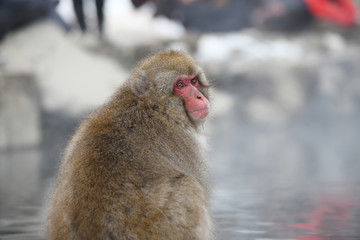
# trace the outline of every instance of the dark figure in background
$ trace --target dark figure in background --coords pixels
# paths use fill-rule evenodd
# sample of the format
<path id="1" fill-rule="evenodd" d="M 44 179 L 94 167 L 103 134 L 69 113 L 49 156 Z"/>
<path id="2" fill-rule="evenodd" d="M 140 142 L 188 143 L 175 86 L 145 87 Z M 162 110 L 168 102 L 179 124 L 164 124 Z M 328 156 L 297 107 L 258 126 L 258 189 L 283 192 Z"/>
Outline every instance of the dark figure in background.
<path id="1" fill-rule="evenodd" d="M 26 25 L 36 20 L 44 18 L 49 18 L 55 20 L 59 24 L 66 30 L 69 30 L 69 28 L 66 24 L 55 11 L 55 8 L 58 2 L 57 0 L 16 0 L 18 1 L 10 0 L 0 0 L 0 40 L 2 40 L 6 34 L 13 30 L 17 29 Z"/>
<path id="2" fill-rule="evenodd" d="M 294 31 L 304 29 L 313 23 L 314 19 L 311 14 L 307 9 L 307 7 L 302 0 L 263 0 L 261 6 L 253 11 L 252 16 L 252 25 L 258 28 L 271 30 L 284 31 Z"/>
<path id="3" fill-rule="evenodd" d="M 78 21 L 82 32 L 85 33 L 87 29 L 86 24 L 85 17 L 83 9 L 83 0 L 73 0 L 74 9 L 76 14 L 76 16 Z M 104 12 L 103 14 L 104 1 L 106 0 L 95 0 L 96 6 L 97 16 L 98 24 L 98 28 L 101 35 L 103 32 Z"/>
<path id="4" fill-rule="evenodd" d="M 157 9 L 156 15 L 162 15 L 180 22 L 188 29 L 194 31 L 224 32 L 238 30 L 251 26 L 250 19 L 251 13 L 255 8 L 259 6 L 261 2 L 258 0 L 170 0 L 166 1 L 160 0 L 151 0 L 154 3 Z M 132 0 L 134 6 L 138 7 L 150 0 Z"/>
<path id="5" fill-rule="evenodd" d="M 167 1 L 159 0 L 152 0 L 157 8 L 156 15 L 162 15 L 180 22 L 188 29 L 194 31 L 224 32 L 238 30 L 250 26 L 250 17 L 251 11 L 261 2 L 252 0 L 171 0 Z M 132 0 L 133 4 L 137 7 L 151 0 Z"/>
<path id="6" fill-rule="evenodd" d="M 156 15 L 162 15 L 181 22 L 188 30 L 218 32 L 235 31 L 249 27 L 256 27 L 269 30 L 292 31 L 300 30 L 310 26 L 315 19 L 324 20 L 341 26 L 350 27 L 358 24 L 358 13 L 356 5 L 350 0 L 171 0 L 167 1 L 159 0 L 151 0 L 157 8 Z M 133 4 L 138 7 L 150 0 L 132 0 Z"/>
<path id="7" fill-rule="evenodd" d="M 139 7 L 148 1 L 149 0 L 132 0 L 133 5 L 137 8 Z"/>

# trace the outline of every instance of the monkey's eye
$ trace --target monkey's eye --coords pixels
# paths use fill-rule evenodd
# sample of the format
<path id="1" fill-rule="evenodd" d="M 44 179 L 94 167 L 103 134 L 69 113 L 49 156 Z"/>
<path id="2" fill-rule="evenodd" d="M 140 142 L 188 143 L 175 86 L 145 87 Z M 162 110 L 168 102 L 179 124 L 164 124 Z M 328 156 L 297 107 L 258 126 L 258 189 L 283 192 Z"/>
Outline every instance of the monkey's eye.
<path id="1" fill-rule="evenodd" d="M 191 84 L 194 85 L 196 85 L 198 83 L 198 79 L 196 78 L 195 78 L 191 80 Z"/>
<path id="2" fill-rule="evenodd" d="M 182 88 L 186 85 L 181 81 L 178 81 L 176 84 L 177 88 Z"/>

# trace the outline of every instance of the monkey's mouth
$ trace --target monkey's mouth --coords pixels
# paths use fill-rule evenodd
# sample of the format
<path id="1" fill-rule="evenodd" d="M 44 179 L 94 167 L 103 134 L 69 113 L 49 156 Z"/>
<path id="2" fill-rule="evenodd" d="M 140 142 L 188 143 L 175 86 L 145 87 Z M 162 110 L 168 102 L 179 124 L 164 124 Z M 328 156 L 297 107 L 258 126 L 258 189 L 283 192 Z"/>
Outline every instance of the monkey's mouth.
<path id="1" fill-rule="evenodd" d="M 209 106 L 204 106 L 206 107 L 203 107 L 199 109 L 194 110 L 190 112 L 190 115 L 193 117 L 205 118 L 208 115 L 209 111 Z"/>
<path id="2" fill-rule="evenodd" d="M 208 106 L 205 106 L 205 107 L 191 111 L 191 113 L 200 112 L 198 111 L 208 110 Z"/>

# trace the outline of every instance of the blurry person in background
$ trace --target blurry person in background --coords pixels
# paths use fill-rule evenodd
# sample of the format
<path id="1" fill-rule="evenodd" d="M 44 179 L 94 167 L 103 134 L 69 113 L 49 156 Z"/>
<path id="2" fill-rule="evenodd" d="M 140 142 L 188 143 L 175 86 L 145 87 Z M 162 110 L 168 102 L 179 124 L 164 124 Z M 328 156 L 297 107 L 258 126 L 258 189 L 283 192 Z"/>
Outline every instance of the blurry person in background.
<path id="1" fill-rule="evenodd" d="M 255 27 L 272 30 L 282 30 L 286 31 L 299 30 L 308 27 L 316 19 L 324 20 L 344 27 L 355 26 L 358 22 L 358 11 L 356 6 L 352 0 L 171 0 L 167 1 L 157 0 L 131 0 L 135 7 L 139 7 L 143 4 L 150 1 L 154 3 L 157 9 L 156 15 L 162 15 L 180 22 L 189 30 L 222 32 L 239 30 L 248 27 Z"/>
<path id="2" fill-rule="evenodd" d="M 73 0 L 73 4 L 76 16 L 80 26 L 81 31 L 84 33 L 85 33 L 87 29 L 85 17 L 84 13 L 83 0 Z M 97 17 L 99 33 L 102 35 L 103 31 L 104 16 L 104 12 L 103 7 L 104 9 L 104 4 L 105 0 L 95 0 Z"/>
<path id="3" fill-rule="evenodd" d="M 156 11 L 155 15 L 162 15 L 179 22 L 188 30 L 195 31 L 223 32 L 234 31 L 242 29 L 251 26 L 250 17 L 253 10 L 261 5 L 261 1 L 257 0 L 171 0 L 167 1 L 159 0 L 132 0 L 134 6 L 138 7 L 147 2 L 152 2 L 156 7 Z"/>
<path id="4" fill-rule="evenodd" d="M 312 23 L 314 19 L 311 14 L 308 10 L 303 0 L 262 0 L 261 6 L 253 11 L 251 18 L 252 25 L 258 28 L 272 30 L 293 31 L 302 29 L 308 27 Z"/>
<path id="5" fill-rule="evenodd" d="M 349 27 L 357 25 L 359 19 L 357 7 L 352 0 L 263 0 L 263 3 L 261 7 L 255 10 L 252 16 L 252 23 L 257 27 L 274 30 L 296 30 L 307 27 L 315 19 L 323 20 L 340 26 Z"/>
<path id="6" fill-rule="evenodd" d="M 356 6 L 353 1 L 349 0 L 338 0 L 334 1 L 326 0 L 303 0 L 308 8 L 312 15 L 319 19 L 329 21 L 339 25 L 348 26 L 353 26 L 359 23 L 359 14 Z"/>
<path id="7" fill-rule="evenodd" d="M 6 34 L 13 30 L 17 29 L 26 25 L 36 20 L 43 18 L 52 18 L 68 31 L 68 27 L 55 11 L 55 8 L 58 2 L 57 0 L 16 0 L 18 1 L 10 0 L 0 0 L 0 41 L 4 38 Z"/>

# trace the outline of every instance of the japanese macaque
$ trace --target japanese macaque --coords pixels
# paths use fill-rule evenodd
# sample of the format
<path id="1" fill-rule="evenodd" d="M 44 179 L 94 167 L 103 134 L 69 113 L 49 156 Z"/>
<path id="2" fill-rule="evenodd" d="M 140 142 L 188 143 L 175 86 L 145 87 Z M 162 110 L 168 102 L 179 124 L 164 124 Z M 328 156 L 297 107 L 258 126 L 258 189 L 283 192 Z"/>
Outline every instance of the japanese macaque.
<path id="1" fill-rule="evenodd" d="M 52 196 L 48 215 L 47 234 L 49 239 L 102 239 L 130 239 L 134 240 L 155 239 L 213 239 L 212 223 L 208 199 L 209 192 L 208 171 L 201 139 L 202 126 L 209 112 L 209 84 L 202 70 L 191 57 L 183 53 L 170 50 L 153 55 L 140 62 L 129 78 L 107 103 L 94 112 L 82 123 L 65 150 L 56 188 Z"/>

